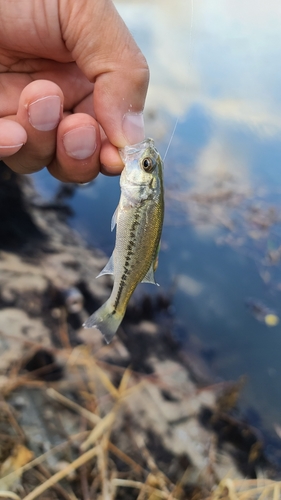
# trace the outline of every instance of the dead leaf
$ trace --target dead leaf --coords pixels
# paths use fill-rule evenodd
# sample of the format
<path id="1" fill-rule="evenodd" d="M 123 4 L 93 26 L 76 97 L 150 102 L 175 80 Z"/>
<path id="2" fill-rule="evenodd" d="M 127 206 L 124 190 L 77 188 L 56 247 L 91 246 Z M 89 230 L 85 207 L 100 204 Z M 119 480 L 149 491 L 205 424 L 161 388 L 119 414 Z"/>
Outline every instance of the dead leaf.
<path id="1" fill-rule="evenodd" d="M 0 490 L 11 490 L 16 482 L 19 480 L 23 472 L 17 470 L 33 459 L 33 453 L 27 448 L 21 444 L 17 444 L 13 449 L 12 453 L 3 463 L 0 470 Z"/>

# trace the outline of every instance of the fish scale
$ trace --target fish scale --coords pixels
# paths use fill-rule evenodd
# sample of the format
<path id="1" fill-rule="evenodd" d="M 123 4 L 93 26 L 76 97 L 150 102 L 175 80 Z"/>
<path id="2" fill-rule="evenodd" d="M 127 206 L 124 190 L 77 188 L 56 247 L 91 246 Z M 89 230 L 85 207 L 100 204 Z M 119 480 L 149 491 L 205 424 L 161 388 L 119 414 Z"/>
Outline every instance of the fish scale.
<path id="1" fill-rule="evenodd" d="M 112 292 L 108 300 L 85 322 L 84 327 L 89 328 L 95 327 L 101 331 L 106 341 L 110 342 L 118 328 L 124 316 L 128 302 L 138 283 L 146 282 L 155 284 L 154 271 L 157 258 L 164 216 L 163 165 L 161 158 L 155 147 L 153 139 L 146 139 L 140 143 L 120 149 L 120 153 L 125 165 L 120 179 L 121 193 L 119 204 L 113 216 L 112 229 L 117 225 L 115 248 L 109 261 L 99 276 L 106 274 L 111 274 L 115 277 Z"/>

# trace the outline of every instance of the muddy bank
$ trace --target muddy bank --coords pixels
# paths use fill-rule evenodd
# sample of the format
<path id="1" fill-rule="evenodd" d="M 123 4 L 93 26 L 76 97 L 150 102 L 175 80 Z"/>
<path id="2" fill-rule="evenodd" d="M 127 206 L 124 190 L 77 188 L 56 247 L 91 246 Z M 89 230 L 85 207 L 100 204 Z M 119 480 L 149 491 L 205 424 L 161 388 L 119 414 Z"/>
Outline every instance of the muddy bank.
<path id="1" fill-rule="evenodd" d="M 226 475 L 236 481 L 244 477 L 255 478 L 261 469 L 267 477 L 275 477 L 278 472 L 265 456 L 263 438 L 259 431 L 239 419 L 236 405 L 241 383 L 219 383 L 213 379 L 200 354 L 200 347 L 184 353 L 175 337 L 169 297 L 161 293 L 152 300 L 148 295 L 138 301 L 132 300 L 119 333 L 109 346 L 105 346 L 99 332 L 81 329 L 82 322 L 110 295 L 111 283 L 109 277 L 95 278 L 107 260 L 100 251 L 86 248 L 78 235 L 71 231 L 65 222 L 66 207 L 61 200 L 49 206 L 43 205 L 27 178 L 19 178 L 1 164 L 0 173 L 1 208 L 5 218 L 0 230 L 0 461 L 0 490 L 15 491 L 19 498 L 104 498 L 165 498 L 169 499 L 208 498 Z"/>

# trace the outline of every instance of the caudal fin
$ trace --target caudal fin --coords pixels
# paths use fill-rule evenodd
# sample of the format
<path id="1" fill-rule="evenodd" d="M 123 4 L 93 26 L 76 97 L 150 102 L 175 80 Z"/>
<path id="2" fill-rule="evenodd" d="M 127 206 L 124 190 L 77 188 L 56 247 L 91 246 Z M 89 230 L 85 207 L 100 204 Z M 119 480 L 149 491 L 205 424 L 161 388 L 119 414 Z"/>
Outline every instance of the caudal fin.
<path id="1" fill-rule="evenodd" d="M 108 299 L 96 312 L 89 317 L 83 325 L 84 328 L 92 328 L 94 327 L 100 330 L 104 337 L 106 342 L 110 343 L 120 324 L 123 318 L 123 315 L 118 314 L 113 308 Z"/>

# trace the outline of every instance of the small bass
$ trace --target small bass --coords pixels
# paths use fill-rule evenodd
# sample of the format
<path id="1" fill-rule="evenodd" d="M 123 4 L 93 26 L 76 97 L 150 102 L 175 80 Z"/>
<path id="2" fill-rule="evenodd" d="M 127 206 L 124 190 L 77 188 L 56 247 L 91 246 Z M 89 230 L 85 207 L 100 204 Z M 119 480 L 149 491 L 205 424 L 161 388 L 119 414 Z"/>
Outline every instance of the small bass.
<path id="1" fill-rule="evenodd" d="M 128 302 L 136 287 L 140 282 L 155 283 L 154 272 L 157 266 L 157 261 L 164 214 L 163 163 L 152 139 L 146 139 L 140 143 L 120 149 L 120 154 L 125 165 L 120 178 L 121 194 L 118 206 L 112 218 L 111 231 L 117 226 L 115 247 L 112 255 L 107 264 L 98 277 L 107 274 L 112 274 L 114 278 L 114 283 L 111 295 L 107 301 L 92 315 L 88 319 L 83 326 L 89 328 L 95 327 L 101 331 L 107 343 L 111 341 L 124 316 Z"/>

